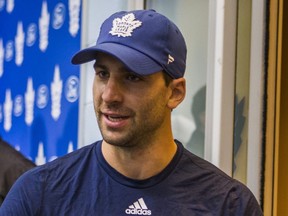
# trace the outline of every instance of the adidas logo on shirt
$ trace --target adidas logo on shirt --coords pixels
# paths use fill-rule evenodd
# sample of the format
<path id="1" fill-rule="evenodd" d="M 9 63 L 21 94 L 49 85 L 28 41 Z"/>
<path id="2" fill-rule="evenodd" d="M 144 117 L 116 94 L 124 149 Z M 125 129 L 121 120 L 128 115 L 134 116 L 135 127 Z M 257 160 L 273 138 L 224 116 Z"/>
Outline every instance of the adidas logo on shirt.
<path id="1" fill-rule="evenodd" d="M 143 198 L 140 198 L 126 209 L 125 212 L 128 215 L 152 215 L 152 211 L 148 209 L 145 203 Z"/>

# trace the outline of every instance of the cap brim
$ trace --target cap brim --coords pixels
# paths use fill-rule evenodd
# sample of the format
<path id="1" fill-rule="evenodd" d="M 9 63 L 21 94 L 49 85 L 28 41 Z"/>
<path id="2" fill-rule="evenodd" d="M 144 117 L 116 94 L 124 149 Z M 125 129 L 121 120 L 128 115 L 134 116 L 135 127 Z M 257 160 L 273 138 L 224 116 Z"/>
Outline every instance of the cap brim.
<path id="1" fill-rule="evenodd" d="M 84 49 L 75 54 L 72 58 L 72 64 L 80 64 L 88 62 L 96 59 L 96 54 L 99 52 L 103 52 L 111 55 L 115 57 L 121 61 L 124 65 L 132 71 L 138 74 L 143 75 L 148 75 L 163 70 L 162 66 L 146 55 L 136 50 L 126 46 L 120 44 L 114 43 L 104 43 L 88 48 Z"/>

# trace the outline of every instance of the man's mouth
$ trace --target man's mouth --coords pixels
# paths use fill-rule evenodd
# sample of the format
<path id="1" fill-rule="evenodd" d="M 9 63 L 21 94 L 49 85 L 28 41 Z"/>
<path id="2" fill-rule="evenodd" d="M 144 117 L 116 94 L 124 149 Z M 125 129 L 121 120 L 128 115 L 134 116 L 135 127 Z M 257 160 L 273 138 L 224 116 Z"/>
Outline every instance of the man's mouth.
<path id="1" fill-rule="evenodd" d="M 112 122 L 118 122 L 124 120 L 128 118 L 128 116 L 124 116 L 114 115 L 110 115 L 104 114 L 105 117 Z"/>

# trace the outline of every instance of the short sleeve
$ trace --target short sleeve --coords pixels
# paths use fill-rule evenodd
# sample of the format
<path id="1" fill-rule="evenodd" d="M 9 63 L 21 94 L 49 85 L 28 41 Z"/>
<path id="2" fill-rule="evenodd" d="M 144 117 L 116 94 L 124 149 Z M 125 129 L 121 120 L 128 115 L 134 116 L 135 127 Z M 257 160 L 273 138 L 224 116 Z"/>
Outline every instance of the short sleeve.
<path id="1" fill-rule="evenodd" d="M 242 184 L 236 181 L 236 183 L 232 190 L 230 192 L 229 196 L 230 198 L 224 211 L 226 212 L 222 215 L 228 215 L 249 216 L 262 216 L 263 214 L 261 208 L 252 192 L 245 186 Z"/>

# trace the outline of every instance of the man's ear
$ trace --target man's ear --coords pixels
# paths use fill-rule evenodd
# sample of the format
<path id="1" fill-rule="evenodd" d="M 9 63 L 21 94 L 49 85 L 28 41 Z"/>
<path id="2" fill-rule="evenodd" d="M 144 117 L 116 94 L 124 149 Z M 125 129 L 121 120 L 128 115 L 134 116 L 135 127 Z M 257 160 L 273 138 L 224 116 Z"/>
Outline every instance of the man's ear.
<path id="1" fill-rule="evenodd" d="M 175 108 L 184 100 L 186 92 L 186 80 L 183 78 L 177 78 L 179 79 L 175 79 L 170 83 L 171 93 L 169 100 L 167 104 L 168 108 L 172 109 L 171 110 Z"/>

